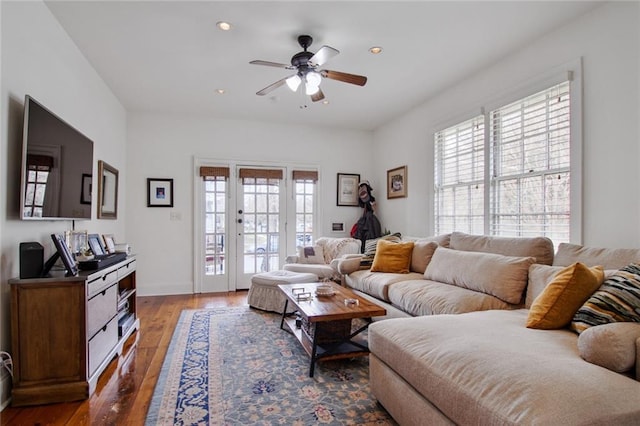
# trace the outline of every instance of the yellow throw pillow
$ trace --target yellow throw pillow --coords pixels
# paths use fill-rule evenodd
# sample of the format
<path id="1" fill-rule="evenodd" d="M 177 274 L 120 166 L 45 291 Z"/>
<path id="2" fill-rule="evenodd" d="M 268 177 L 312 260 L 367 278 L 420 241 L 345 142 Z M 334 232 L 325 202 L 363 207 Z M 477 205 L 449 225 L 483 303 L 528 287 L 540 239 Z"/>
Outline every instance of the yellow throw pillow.
<path id="1" fill-rule="evenodd" d="M 602 284 L 604 280 L 604 271 L 602 266 L 588 267 L 584 263 L 577 262 L 561 270 L 533 302 L 530 309 L 526 325 L 528 328 L 541 329 L 559 329 L 568 325 L 577 311 Z"/>
<path id="2" fill-rule="evenodd" d="M 375 255 L 371 268 L 371 272 L 405 273 L 409 273 L 409 269 L 411 262 L 414 242 L 393 242 L 385 240 L 379 240 L 377 244 Z"/>

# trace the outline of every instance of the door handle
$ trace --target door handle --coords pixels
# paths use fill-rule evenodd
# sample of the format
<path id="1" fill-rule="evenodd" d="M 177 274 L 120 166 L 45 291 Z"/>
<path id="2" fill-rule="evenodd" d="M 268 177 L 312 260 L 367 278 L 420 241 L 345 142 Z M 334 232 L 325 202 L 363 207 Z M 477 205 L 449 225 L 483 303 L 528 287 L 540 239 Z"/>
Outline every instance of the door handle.
<path id="1" fill-rule="evenodd" d="M 242 219 L 238 219 L 237 221 L 238 223 L 242 223 L 244 221 Z"/>
<path id="2" fill-rule="evenodd" d="M 242 214 L 243 212 L 243 211 L 241 208 L 239 211 L 238 209 L 238 214 Z"/>

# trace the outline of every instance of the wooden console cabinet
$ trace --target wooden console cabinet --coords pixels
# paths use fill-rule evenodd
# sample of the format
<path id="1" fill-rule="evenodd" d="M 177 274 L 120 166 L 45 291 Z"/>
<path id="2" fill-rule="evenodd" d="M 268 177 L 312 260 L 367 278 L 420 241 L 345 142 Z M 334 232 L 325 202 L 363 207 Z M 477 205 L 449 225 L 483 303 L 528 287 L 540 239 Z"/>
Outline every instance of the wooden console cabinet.
<path id="1" fill-rule="evenodd" d="M 125 341 L 140 327 L 136 312 L 136 258 L 130 255 L 123 261 L 96 271 L 82 271 L 75 277 L 66 277 L 61 273 L 48 278 L 20 279 L 11 279 L 11 331 L 14 372 L 12 395 L 12 406 L 34 405 L 86 399 L 94 392 L 98 378 L 115 356 L 121 355 Z"/>

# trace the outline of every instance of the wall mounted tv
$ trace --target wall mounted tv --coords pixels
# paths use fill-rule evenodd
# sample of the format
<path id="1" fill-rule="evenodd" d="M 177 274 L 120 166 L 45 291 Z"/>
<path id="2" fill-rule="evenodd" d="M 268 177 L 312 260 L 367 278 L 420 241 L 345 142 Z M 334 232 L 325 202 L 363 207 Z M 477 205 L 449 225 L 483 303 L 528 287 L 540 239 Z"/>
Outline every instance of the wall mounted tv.
<path id="1" fill-rule="evenodd" d="M 20 211 L 22 220 L 84 220 L 91 219 L 92 202 L 91 191 L 93 187 L 93 142 L 27 94 L 25 98 L 22 161 L 21 206 Z"/>

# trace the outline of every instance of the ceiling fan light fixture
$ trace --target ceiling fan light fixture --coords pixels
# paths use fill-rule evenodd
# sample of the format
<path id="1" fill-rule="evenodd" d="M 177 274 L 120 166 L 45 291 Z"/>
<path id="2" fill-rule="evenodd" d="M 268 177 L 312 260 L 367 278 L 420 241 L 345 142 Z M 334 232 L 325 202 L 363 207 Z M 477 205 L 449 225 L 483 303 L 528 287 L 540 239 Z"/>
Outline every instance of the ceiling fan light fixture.
<path id="1" fill-rule="evenodd" d="M 315 71 L 310 71 L 305 75 L 307 86 L 311 85 L 318 88 L 321 82 L 321 74 Z"/>
<path id="2" fill-rule="evenodd" d="M 320 87 L 318 86 L 314 86 L 307 83 L 305 86 L 305 94 L 308 95 L 313 95 L 317 93 L 320 89 Z"/>
<path id="3" fill-rule="evenodd" d="M 286 79 L 286 83 L 289 88 L 294 92 L 296 92 L 302 80 L 301 79 L 297 74 Z"/>

